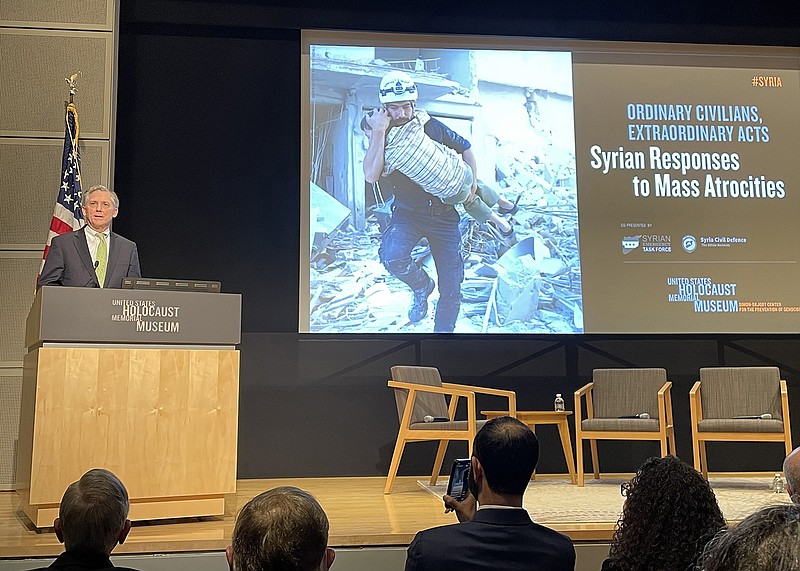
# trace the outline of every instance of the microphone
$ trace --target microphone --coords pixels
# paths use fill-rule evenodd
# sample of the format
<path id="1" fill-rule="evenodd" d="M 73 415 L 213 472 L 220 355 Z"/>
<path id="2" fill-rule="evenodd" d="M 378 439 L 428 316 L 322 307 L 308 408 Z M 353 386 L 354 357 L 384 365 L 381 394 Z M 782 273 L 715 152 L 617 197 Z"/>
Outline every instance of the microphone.
<path id="1" fill-rule="evenodd" d="M 771 413 L 764 413 L 760 415 L 744 415 L 733 417 L 736 419 L 753 419 L 757 420 L 762 419 L 772 419 L 772 417 Z"/>
<path id="2" fill-rule="evenodd" d="M 441 422 L 449 422 L 450 419 L 447 417 L 433 416 L 429 415 L 425 415 L 422 420 L 426 423 Z"/>
<path id="3" fill-rule="evenodd" d="M 94 264 L 94 269 L 96 270 L 99 266 L 99 261 L 95 261 Z"/>
<path id="4" fill-rule="evenodd" d="M 650 419 L 650 415 L 646 412 L 636 414 L 632 415 L 626 415 L 620 416 L 617 418 L 624 419 Z"/>

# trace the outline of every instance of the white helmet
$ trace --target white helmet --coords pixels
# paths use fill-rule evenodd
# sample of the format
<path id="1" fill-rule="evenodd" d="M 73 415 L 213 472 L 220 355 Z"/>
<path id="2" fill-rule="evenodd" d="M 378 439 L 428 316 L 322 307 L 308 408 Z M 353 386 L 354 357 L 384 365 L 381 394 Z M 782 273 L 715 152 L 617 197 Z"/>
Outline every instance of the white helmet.
<path id="1" fill-rule="evenodd" d="M 410 75 L 402 71 L 391 71 L 383 77 L 380 84 L 379 99 L 381 103 L 386 103 L 402 101 L 416 101 L 418 98 L 418 90 L 416 85 Z"/>

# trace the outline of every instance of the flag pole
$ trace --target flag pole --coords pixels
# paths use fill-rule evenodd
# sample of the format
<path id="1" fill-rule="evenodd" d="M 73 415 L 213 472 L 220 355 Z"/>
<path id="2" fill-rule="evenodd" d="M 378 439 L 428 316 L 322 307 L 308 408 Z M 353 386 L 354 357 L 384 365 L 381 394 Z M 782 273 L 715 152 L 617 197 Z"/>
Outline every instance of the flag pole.
<path id="1" fill-rule="evenodd" d="M 74 103 L 74 96 L 77 90 L 77 79 L 82 73 L 78 72 L 65 79 L 69 87 L 69 102 L 65 101 L 65 136 L 62 156 L 60 184 L 55 204 L 54 211 L 44 249 L 42 263 L 39 274 L 41 276 L 48 255 L 52 240 L 56 236 L 77 230 L 83 225 L 83 214 L 81 210 L 81 194 L 80 153 L 78 145 L 79 135 L 79 127 L 77 109 Z"/>

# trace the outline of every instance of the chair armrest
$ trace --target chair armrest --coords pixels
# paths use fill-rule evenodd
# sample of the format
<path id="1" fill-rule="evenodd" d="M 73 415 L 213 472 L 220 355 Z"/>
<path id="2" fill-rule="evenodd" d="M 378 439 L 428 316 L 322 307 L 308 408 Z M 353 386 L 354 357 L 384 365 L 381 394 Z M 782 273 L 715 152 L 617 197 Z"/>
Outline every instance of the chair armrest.
<path id="1" fill-rule="evenodd" d="M 467 390 L 461 390 L 456 388 L 442 387 L 397 381 L 389 380 L 387 385 L 392 388 L 411 390 L 421 392 L 425 392 L 448 395 L 459 396 L 470 398 L 474 398 L 475 394 L 475 391 Z"/>
<path id="2" fill-rule="evenodd" d="M 412 413 L 416 404 L 416 397 L 417 393 L 422 392 L 439 394 L 452 396 L 451 402 L 447 412 L 452 418 L 457 402 L 458 398 L 463 397 L 467 398 L 467 408 L 468 420 L 474 427 L 476 420 L 475 392 L 471 391 L 462 390 L 451 388 L 390 380 L 386 383 L 390 388 L 397 389 L 404 389 L 408 391 L 408 397 L 402 417 L 400 420 L 401 429 L 409 429 L 411 422 Z"/>
<path id="3" fill-rule="evenodd" d="M 787 385 L 786 380 L 780 380 L 780 391 L 781 407 L 784 425 L 784 432 L 788 434 L 789 444 L 789 448 L 791 448 L 791 426 L 789 416 L 789 409 Z"/>
<path id="4" fill-rule="evenodd" d="M 465 390 L 480 394 L 499 396 L 508 398 L 509 404 L 509 416 L 516 418 L 516 393 L 512 391 L 500 389 L 496 389 L 466 385 L 456 384 L 443 381 L 442 386 L 446 388 L 451 388 L 457 390 Z"/>
<path id="5" fill-rule="evenodd" d="M 696 430 L 696 424 L 703 419 L 702 414 L 701 381 L 696 381 L 692 388 L 689 390 L 690 406 L 690 414 L 694 429 Z"/>
<path id="6" fill-rule="evenodd" d="M 574 393 L 576 399 L 581 397 L 585 395 L 587 393 L 591 392 L 591 391 L 593 387 L 593 382 L 589 382 Z"/>
<path id="7" fill-rule="evenodd" d="M 574 410 L 576 426 L 576 431 L 580 429 L 580 425 L 583 418 L 581 403 L 581 398 L 585 396 L 587 400 L 587 413 L 590 413 L 591 409 L 591 394 L 593 387 L 593 382 L 589 382 L 574 393 Z M 593 416 L 591 413 L 589 417 Z"/>
<path id="8" fill-rule="evenodd" d="M 475 386 L 458 384 L 443 382 L 442 387 L 475 392 L 475 393 L 492 395 L 509 397 L 515 397 L 516 395 L 514 391 L 499 389 L 495 389 Z"/>
<path id="9" fill-rule="evenodd" d="M 672 382 L 667 380 L 658 391 L 657 396 L 659 409 L 659 421 L 662 429 L 673 427 L 671 395 Z"/>

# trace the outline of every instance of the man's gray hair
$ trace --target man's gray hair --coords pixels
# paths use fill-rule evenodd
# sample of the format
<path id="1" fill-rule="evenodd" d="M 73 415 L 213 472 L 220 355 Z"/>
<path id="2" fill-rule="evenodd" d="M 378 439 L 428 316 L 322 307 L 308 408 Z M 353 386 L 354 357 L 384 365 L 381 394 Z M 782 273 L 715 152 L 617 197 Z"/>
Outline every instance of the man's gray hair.
<path id="1" fill-rule="evenodd" d="M 800 505 L 800 448 L 795 448 L 785 459 L 783 465 L 783 471 L 786 478 L 787 485 L 791 493 L 791 498 L 794 503 Z"/>
<path id="2" fill-rule="evenodd" d="M 116 544 L 125 524 L 129 510 L 129 498 L 125 485 L 111 472 L 104 469 L 93 469 L 84 474 L 78 481 L 73 483 L 66 489 L 59 507 L 59 516 L 64 543 L 67 551 L 110 554 Z"/>
<path id="3" fill-rule="evenodd" d="M 704 571 L 800 571 L 800 512 L 796 505 L 779 505 L 760 509 L 729 530 L 720 532 L 706 547 L 698 563 L 697 569 Z"/>
<path id="4" fill-rule="evenodd" d="M 309 571 L 318 569 L 326 552 L 329 527 L 327 516 L 318 502 L 311 494 L 295 487 L 278 487 L 262 493 L 251 500 L 242 508 L 237 517 L 232 536 L 233 571 Z"/>
<path id="5" fill-rule="evenodd" d="M 81 200 L 81 204 L 84 208 L 88 205 L 89 201 L 89 196 L 96 191 L 104 191 L 110 193 L 112 199 L 112 203 L 114 208 L 119 208 L 119 200 L 118 196 L 114 191 L 107 188 L 106 186 L 98 184 L 93 186 L 86 191 L 82 192 Z"/>

